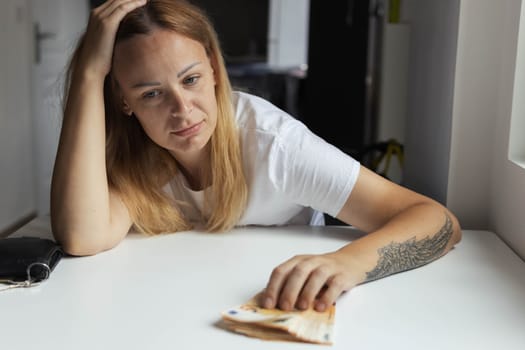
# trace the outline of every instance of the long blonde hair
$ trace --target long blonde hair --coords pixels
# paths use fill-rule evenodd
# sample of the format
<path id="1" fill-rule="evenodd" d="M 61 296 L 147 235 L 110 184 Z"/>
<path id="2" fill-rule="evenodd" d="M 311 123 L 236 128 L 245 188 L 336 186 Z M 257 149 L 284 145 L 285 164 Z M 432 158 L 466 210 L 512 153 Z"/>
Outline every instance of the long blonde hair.
<path id="1" fill-rule="evenodd" d="M 210 189 L 205 192 L 205 204 L 210 214 L 210 218 L 204 218 L 207 230 L 214 232 L 228 230 L 238 222 L 245 208 L 247 199 L 247 187 L 242 165 L 239 135 L 236 127 L 231 97 L 232 92 L 217 36 L 209 20 L 201 10 L 184 0 L 149 0 L 146 5 L 131 12 L 122 20 L 116 36 L 116 43 L 138 34 L 147 34 L 156 28 L 172 30 L 202 44 L 208 55 L 215 73 L 215 91 L 218 109 L 217 124 L 210 140 L 210 171 L 207 175 L 212 184 Z M 136 118 L 130 118 L 123 113 L 121 101 L 117 96 L 114 79 L 111 73 L 105 78 L 104 89 L 104 99 L 106 118 L 106 160 L 108 183 L 113 190 L 117 191 L 126 205 L 135 226 L 144 233 L 153 234 L 164 232 L 174 232 L 191 229 L 191 225 L 180 209 L 185 203 L 171 200 L 163 190 L 163 186 L 177 174 L 178 170 L 177 162 L 169 152 L 152 141 L 146 134 Z M 77 55 L 83 45 L 81 40 L 69 66 L 68 77 L 72 76 Z"/>

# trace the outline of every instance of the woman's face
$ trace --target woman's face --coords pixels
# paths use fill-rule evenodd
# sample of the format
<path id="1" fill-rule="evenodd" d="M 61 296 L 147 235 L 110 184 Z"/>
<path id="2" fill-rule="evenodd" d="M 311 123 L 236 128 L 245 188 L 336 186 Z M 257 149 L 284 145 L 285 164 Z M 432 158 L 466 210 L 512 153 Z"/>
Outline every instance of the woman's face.
<path id="1" fill-rule="evenodd" d="M 208 143 L 217 123 L 217 110 L 214 72 L 204 48 L 200 43 L 172 31 L 157 29 L 147 35 L 138 35 L 117 44 L 115 48 L 113 67 L 114 75 L 120 87 L 126 115 L 133 112 L 148 136 L 160 146 L 167 149 L 177 158 L 190 158 L 199 155 Z"/>

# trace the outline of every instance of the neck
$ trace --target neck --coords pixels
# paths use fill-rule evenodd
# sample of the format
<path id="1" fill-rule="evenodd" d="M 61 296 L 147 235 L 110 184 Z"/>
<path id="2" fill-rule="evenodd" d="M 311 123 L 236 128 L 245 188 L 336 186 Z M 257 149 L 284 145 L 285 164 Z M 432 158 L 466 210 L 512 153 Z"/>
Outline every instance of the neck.
<path id="1" fill-rule="evenodd" d="M 208 176 L 210 170 L 209 166 L 210 162 L 209 144 L 203 149 L 191 154 L 186 153 L 182 155 L 177 155 L 172 153 L 179 165 L 180 170 L 186 179 L 191 189 L 195 191 L 199 191 L 204 189 L 210 185 L 210 176 Z"/>

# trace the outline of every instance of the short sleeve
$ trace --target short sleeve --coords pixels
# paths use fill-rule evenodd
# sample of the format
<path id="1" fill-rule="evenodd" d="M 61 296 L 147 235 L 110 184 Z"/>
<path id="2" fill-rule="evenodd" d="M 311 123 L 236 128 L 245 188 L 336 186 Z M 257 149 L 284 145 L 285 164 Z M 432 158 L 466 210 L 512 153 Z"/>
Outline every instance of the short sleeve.
<path id="1" fill-rule="evenodd" d="M 270 177 L 277 190 L 282 192 L 288 198 L 298 204 L 309 207 L 336 217 L 342 208 L 356 183 L 360 167 L 359 162 L 313 133 L 303 124 L 297 120 L 291 118 L 283 126 L 277 136 L 270 152 Z"/>

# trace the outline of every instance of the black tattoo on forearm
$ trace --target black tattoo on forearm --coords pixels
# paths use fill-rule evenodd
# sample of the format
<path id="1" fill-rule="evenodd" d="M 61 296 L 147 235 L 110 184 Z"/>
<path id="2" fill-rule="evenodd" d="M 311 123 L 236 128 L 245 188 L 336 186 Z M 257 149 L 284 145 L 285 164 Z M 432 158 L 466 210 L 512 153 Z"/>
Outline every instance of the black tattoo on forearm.
<path id="1" fill-rule="evenodd" d="M 393 242 L 386 246 L 378 250 L 379 255 L 378 264 L 373 270 L 366 273 L 366 282 L 382 278 L 392 274 L 419 267 L 428 263 L 440 257 L 443 253 L 453 233 L 453 226 L 450 218 L 446 213 L 446 219 L 445 223 L 439 231 L 434 236 L 425 238 L 418 241 L 413 237 L 406 241 L 401 243 Z"/>

